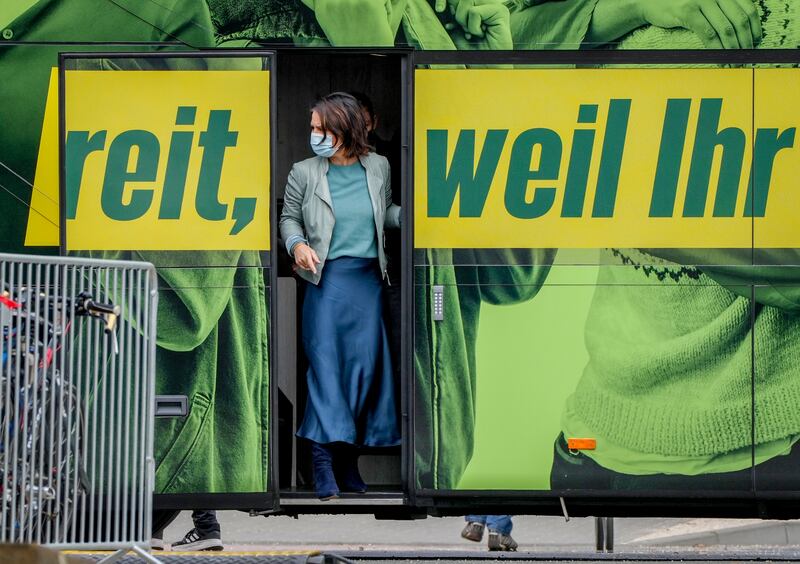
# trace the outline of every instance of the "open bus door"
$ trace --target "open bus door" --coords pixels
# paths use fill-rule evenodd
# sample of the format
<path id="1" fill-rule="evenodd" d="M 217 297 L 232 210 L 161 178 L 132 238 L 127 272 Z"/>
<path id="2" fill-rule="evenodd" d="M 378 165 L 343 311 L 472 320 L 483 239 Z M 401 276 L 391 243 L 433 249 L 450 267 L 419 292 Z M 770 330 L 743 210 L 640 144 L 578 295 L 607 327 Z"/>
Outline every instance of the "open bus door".
<path id="1" fill-rule="evenodd" d="M 293 273 L 293 262 L 281 242 L 274 245 L 277 275 L 275 320 L 276 372 L 273 379 L 277 425 L 272 431 L 275 443 L 281 511 L 288 513 L 372 513 L 405 517 L 409 503 L 410 427 L 410 389 L 413 370 L 411 335 L 411 299 L 410 240 L 413 224 L 410 218 L 410 166 L 411 88 L 410 51 L 399 49 L 290 49 L 277 49 L 277 136 L 275 171 L 274 207 L 278 216 L 282 208 L 284 187 L 292 164 L 312 156 L 308 143 L 310 108 L 318 97 L 337 91 L 349 92 L 368 105 L 377 124 L 372 141 L 375 151 L 390 160 L 393 202 L 403 206 L 402 230 L 387 230 L 385 245 L 389 259 L 388 280 L 384 285 L 385 319 L 391 343 L 395 394 L 402 440 L 399 447 L 361 449 L 359 469 L 368 486 L 366 494 L 341 494 L 338 499 L 321 502 L 315 496 L 309 442 L 295 436 L 302 423 L 307 395 L 306 374 L 308 367 L 301 339 L 301 308 L 305 284 Z"/>

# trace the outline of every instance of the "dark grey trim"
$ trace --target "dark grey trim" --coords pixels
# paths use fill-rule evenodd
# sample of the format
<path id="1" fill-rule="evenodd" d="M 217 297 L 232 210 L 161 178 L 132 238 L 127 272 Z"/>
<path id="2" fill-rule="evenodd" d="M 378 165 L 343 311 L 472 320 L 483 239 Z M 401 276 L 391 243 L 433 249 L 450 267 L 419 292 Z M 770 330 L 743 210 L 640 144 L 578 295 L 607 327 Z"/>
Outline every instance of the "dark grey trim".
<path id="1" fill-rule="evenodd" d="M 470 64 L 489 65 L 511 64 L 584 65 L 629 64 L 673 65 L 684 64 L 739 65 L 781 63 L 800 63 L 800 51 L 796 49 L 745 49 L 671 50 L 625 50 L 587 49 L 585 50 L 566 50 L 458 51 L 439 51 L 435 50 L 415 51 L 415 63 L 419 65 L 466 65 Z"/>

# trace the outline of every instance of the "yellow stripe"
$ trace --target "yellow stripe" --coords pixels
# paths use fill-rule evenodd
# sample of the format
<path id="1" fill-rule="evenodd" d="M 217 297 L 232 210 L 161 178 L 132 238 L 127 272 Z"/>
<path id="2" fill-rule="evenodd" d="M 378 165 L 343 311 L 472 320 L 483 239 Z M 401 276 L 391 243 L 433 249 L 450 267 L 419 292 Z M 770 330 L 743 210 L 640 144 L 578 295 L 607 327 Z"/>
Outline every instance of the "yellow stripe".
<path id="1" fill-rule="evenodd" d="M 253 556 L 290 556 L 301 555 L 314 556 L 322 554 L 316 550 L 302 551 L 247 551 L 241 552 L 219 551 L 197 551 L 193 552 L 151 551 L 160 558 L 167 557 L 206 556 L 234 557 Z M 62 554 L 75 555 L 92 555 L 111 554 L 116 551 L 63 551 Z"/>

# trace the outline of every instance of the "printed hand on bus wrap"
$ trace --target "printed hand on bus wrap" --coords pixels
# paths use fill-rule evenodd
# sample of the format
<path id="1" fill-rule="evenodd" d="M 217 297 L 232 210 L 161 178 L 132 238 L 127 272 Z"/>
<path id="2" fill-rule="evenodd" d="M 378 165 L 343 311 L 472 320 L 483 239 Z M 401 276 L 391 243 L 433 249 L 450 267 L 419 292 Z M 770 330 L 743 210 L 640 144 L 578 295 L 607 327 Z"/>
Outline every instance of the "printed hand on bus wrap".
<path id="1" fill-rule="evenodd" d="M 602 45 L 619 39 L 631 31 L 647 25 L 670 29 L 683 28 L 694 32 L 701 40 L 705 48 L 723 49 L 752 48 L 762 40 L 761 20 L 753 0 L 666 0 L 659 2 L 648 0 L 598 0 L 594 10 L 585 41 L 587 44 Z"/>
<path id="2" fill-rule="evenodd" d="M 437 13 L 449 12 L 453 20 L 445 24 L 445 28 L 449 32 L 457 48 L 461 49 L 480 48 L 495 50 L 508 50 L 513 49 L 513 43 L 510 24 L 510 14 L 508 8 L 501 2 L 497 0 L 435 0 L 434 8 Z M 453 32 L 460 26 L 460 33 Z"/>

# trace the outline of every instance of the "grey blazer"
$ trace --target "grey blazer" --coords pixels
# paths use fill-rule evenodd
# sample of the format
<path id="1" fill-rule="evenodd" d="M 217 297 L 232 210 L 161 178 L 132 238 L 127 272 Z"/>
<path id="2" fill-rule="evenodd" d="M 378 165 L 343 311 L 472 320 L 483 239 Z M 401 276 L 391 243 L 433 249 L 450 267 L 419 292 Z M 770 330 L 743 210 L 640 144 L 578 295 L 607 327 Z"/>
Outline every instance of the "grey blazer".
<path id="1" fill-rule="evenodd" d="M 333 208 L 327 177 L 329 162 L 327 158 L 316 156 L 294 164 L 289 174 L 284 196 L 284 205 L 279 224 L 281 236 L 291 256 L 293 246 L 299 242 L 306 242 L 317 254 L 320 260 L 316 274 L 298 268 L 298 274 L 313 284 L 319 284 L 329 249 L 335 220 Z M 368 190 L 372 204 L 378 245 L 379 262 L 382 274 L 385 278 L 387 261 L 383 243 L 384 227 L 400 228 L 400 207 L 392 203 L 392 195 L 390 181 L 390 168 L 387 159 L 374 153 L 358 157 L 366 172 Z"/>

